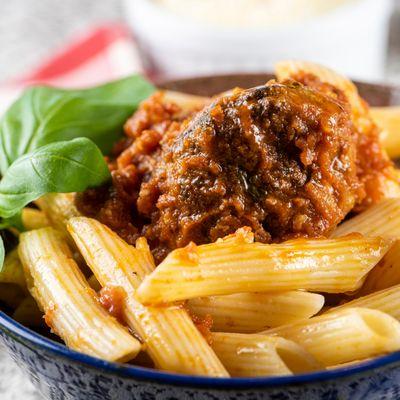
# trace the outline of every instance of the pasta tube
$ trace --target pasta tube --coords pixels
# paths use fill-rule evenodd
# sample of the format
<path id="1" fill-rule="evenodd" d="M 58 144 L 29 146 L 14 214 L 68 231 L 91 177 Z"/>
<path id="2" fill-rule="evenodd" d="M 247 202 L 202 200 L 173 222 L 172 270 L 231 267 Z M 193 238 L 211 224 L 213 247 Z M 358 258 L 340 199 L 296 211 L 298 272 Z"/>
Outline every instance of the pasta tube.
<path id="1" fill-rule="evenodd" d="M 139 239 L 136 248 L 129 245 L 108 228 L 94 219 L 82 217 L 71 219 L 68 224 L 69 231 L 86 261 L 100 283 L 104 287 L 118 287 L 124 290 L 122 313 L 127 324 L 138 333 L 145 343 L 147 351 L 158 369 L 198 375 L 223 376 L 229 375 L 213 351 L 199 331 L 184 308 L 180 305 L 157 307 L 145 307 L 135 299 L 135 291 L 144 277 L 154 269 L 154 262 L 149 259 L 151 255 L 144 239 Z"/>
<path id="2" fill-rule="evenodd" d="M 341 224 L 335 231 L 332 236 L 336 237 L 348 234 L 352 232 L 358 232 L 367 236 L 380 236 L 386 238 L 393 238 L 400 239 L 400 199 L 386 199 L 360 214 Z M 374 267 L 368 275 L 362 288 L 361 293 L 365 294 L 392 286 L 396 284 L 400 283 L 400 242 L 396 241 L 379 264 Z"/>
<path id="3" fill-rule="evenodd" d="M 357 365 L 361 365 L 359 364 L 367 362 L 373 359 L 372 356 L 371 358 L 367 358 L 362 360 L 357 360 L 346 363 L 340 364 L 335 365 L 327 367 L 328 370 L 330 370 L 342 368 Z"/>
<path id="4" fill-rule="evenodd" d="M 339 306 L 332 308 L 326 312 L 335 312 L 341 310 L 347 309 L 353 307 L 361 307 L 373 309 L 381 311 L 386 313 L 390 315 L 400 321 L 400 284 L 399 284 L 392 287 L 384 289 L 366 296 L 360 297 L 356 299 Z"/>
<path id="5" fill-rule="evenodd" d="M 312 62 L 292 60 L 278 62 L 275 66 L 275 72 L 278 80 L 295 79 L 300 74 L 311 74 L 317 77 L 323 82 L 325 82 L 343 91 L 349 102 L 355 115 L 359 115 L 365 113 L 365 105 L 358 93 L 358 91 L 354 83 L 344 76 L 324 66 Z"/>
<path id="6" fill-rule="evenodd" d="M 29 290 L 45 314 L 45 321 L 65 342 L 67 346 L 78 351 L 110 361 L 127 361 L 135 357 L 142 347 L 139 341 L 135 338 L 111 316 L 105 311 L 99 303 L 95 293 L 90 287 L 72 257 L 71 251 L 58 233 L 52 228 L 43 228 L 23 233 L 20 237 L 19 254 L 25 270 Z"/>
<path id="7" fill-rule="evenodd" d="M 400 240 L 397 240 L 383 258 L 371 271 L 368 275 L 360 291 L 361 294 L 368 294 L 383 289 L 391 287 L 400 283 Z"/>
<path id="8" fill-rule="evenodd" d="M 400 156 L 400 106 L 396 106 L 392 107 L 371 107 L 371 114 L 373 118 L 376 123 L 383 131 L 382 139 L 382 143 L 389 156 L 392 158 L 396 158 Z"/>
<path id="9" fill-rule="evenodd" d="M 355 290 L 360 287 L 366 274 L 372 269 L 387 251 L 392 242 L 377 238 L 364 238 L 360 236 L 351 236 L 330 240 L 309 240 L 299 239 L 280 244 L 243 243 L 239 245 L 235 243 L 223 242 L 197 246 L 192 243 L 188 246 L 171 252 L 166 258 L 143 282 L 137 292 L 138 300 L 146 304 L 153 304 L 200 297 L 248 292 L 258 292 L 281 291 L 299 289 L 337 293 Z"/>
<path id="10" fill-rule="evenodd" d="M 0 283 L 9 283 L 16 284 L 24 290 L 26 290 L 26 282 L 23 267 L 20 261 L 17 247 L 8 253 L 5 258 L 3 265 L 0 270 Z"/>
<path id="11" fill-rule="evenodd" d="M 187 302 L 187 306 L 191 312 L 198 316 L 202 317 L 211 316 L 213 323 L 213 330 L 223 332 L 253 333 L 258 332 L 269 327 L 273 327 L 294 322 L 303 319 L 309 318 L 320 311 L 324 303 L 324 296 L 312 293 L 300 291 L 286 291 L 288 292 L 266 293 L 244 293 L 222 296 L 216 296 L 192 299 Z"/>
<path id="12" fill-rule="evenodd" d="M 293 341 L 304 347 L 308 351 L 320 362 L 325 366 L 331 366 L 376 356 L 395 351 L 400 349 L 400 323 L 392 317 L 380 311 L 364 308 L 346 308 L 336 312 L 328 313 L 303 321 L 265 331 L 264 334 L 280 336 Z"/>
<path id="13" fill-rule="evenodd" d="M 35 201 L 36 205 L 44 212 L 50 223 L 50 225 L 66 235 L 68 237 L 66 228 L 66 224 L 69 219 L 73 217 L 79 216 L 80 214 L 75 205 L 75 193 L 51 193 L 43 196 L 39 199 Z"/>
<path id="14" fill-rule="evenodd" d="M 206 105 L 210 103 L 211 99 L 207 97 L 192 95 L 180 92 L 167 90 L 163 92 L 164 97 L 162 98 L 166 102 L 171 102 L 179 106 L 180 112 L 177 117 L 181 116 L 185 116 L 194 111 L 198 111 L 205 107 Z"/>
<path id="15" fill-rule="evenodd" d="M 213 333 L 211 337 L 213 349 L 226 367 L 230 374 L 237 377 L 254 376 L 292 375 L 294 373 L 302 373 L 324 369 L 322 365 L 316 361 L 314 357 L 297 344 L 291 341 L 282 338 L 256 334 L 222 333 Z"/>
<path id="16" fill-rule="evenodd" d="M 344 222 L 333 232 L 332 237 L 340 237 L 355 232 L 361 233 L 366 236 L 379 236 L 385 238 L 400 238 L 400 199 L 393 198 L 384 200 L 377 204 L 372 206 L 365 211 Z"/>
<path id="17" fill-rule="evenodd" d="M 41 211 L 37 209 L 29 207 L 25 207 L 22 211 L 22 222 L 26 230 L 28 230 L 39 229 L 50 225 L 50 224 L 45 214 Z"/>

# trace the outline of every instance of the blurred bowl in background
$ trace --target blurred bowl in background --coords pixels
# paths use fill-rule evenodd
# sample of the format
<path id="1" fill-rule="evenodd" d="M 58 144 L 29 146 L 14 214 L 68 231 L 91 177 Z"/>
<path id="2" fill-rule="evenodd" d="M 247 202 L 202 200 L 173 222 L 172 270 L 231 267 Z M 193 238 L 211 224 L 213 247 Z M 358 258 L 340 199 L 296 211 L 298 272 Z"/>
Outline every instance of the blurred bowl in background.
<path id="1" fill-rule="evenodd" d="M 240 23 L 236 29 L 226 24 L 221 9 L 216 7 L 213 12 L 220 13 L 221 23 L 218 27 L 216 15 L 207 20 L 193 16 L 193 8 L 183 16 L 181 10 L 171 11 L 171 7 L 163 7 L 161 0 L 125 0 L 127 20 L 138 42 L 146 67 L 158 77 L 168 78 L 242 71 L 259 72 L 272 69 L 274 62 L 284 59 L 304 59 L 325 64 L 354 78 L 369 80 L 380 80 L 383 76 L 387 44 L 387 30 L 392 4 L 392 0 L 324 0 L 339 3 L 329 10 L 323 10 L 315 15 L 310 11 L 304 14 L 304 18 L 288 18 L 286 23 L 271 24 L 271 17 L 267 18 L 265 27 L 256 24 L 244 26 Z M 267 8 L 263 7 L 244 10 L 248 12 L 266 12 Z M 181 0 L 181 7 L 189 7 L 193 1 Z M 230 8 L 239 3 L 227 2 Z M 315 6 L 318 2 L 310 2 L 309 7 Z M 285 2 L 289 8 L 291 2 Z"/>

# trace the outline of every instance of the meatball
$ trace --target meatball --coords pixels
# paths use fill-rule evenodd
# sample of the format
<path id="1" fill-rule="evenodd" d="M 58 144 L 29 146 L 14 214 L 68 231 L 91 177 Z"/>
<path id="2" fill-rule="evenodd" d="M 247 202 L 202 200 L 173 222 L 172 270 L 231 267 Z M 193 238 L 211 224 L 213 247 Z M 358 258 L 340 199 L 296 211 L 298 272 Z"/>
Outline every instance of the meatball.
<path id="1" fill-rule="evenodd" d="M 204 110 L 183 110 L 159 92 L 148 99 L 125 125 L 126 138 L 117 144 L 109 163 L 112 174 L 112 185 L 90 190 L 78 195 L 77 204 L 80 211 L 105 223 L 132 245 L 140 235 L 147 238 L 157 262 L 161 261 L 171 249 L 187 245 L 191 240 L 197 244 L 208 243 L 233 232 L 239 227 L 250 226 L 259 242 L 279 242 L 290 238 L 327 236 L 350 212 L 362 209 L 382 198 L 383 186 L 378 182 L 391 182 L 387 176 L 393 167 L 382 150 L 373 124 L 366 125 L 368 115 L 355 118 L 354 108 L 340 89 L 318 82 L 313 77 L 313 81 L 302 79 L 304 84 L 290 80 L 279 83 L 272 81 L 266 85 L 246 90 L 237 90 L 216 100 Z"/>
<path id="2" fill-rule="evenodd" d="M 282 80 L 292 79 L 329 96 L 341 102 L 350 109 L 353 123 L 357 138 L 357 174 L 361 187 L 354 211 L 360 212 L 385 198 L 392 197 L 399 197 L 400 193 L 398 179 L 392 162 L 381 145 L 380 138 L 381 131 L 375 123 L 370 113 L 368 104 L 359 96 L 358 91 L 354 84 L 346 78 L 324 67 L 305 62 L 288 61 L 277 64 L 277 74 Z"/>
<path id="3" fill-rule="evenodd" d="M 147 205 L 142 211 L 151 222 L 143 227 L 143 234 L 158 246 L 157 254 L 162 255 L 163 251 L 183 246 L 192 241 L 198 244 L 206 243 L 233 232 L 241 226 L 250 226 L 254 231 L 256 240 L 263 242 L 279 241 L 299 236 L 316 236 L 327 235 L 346 215 L 354 206 L 359 188 L 356 171 L 356 139 L 349 111 L 342 103 L 298 83 L 290 82 L 282 84 L 274 83 L 247 90 L 237 90 L 230 95 L 220 98 L 200 113 L 171 141 L 164 147 L 158 163 L 149 180 L 141 185 L 140 202 Z"/>

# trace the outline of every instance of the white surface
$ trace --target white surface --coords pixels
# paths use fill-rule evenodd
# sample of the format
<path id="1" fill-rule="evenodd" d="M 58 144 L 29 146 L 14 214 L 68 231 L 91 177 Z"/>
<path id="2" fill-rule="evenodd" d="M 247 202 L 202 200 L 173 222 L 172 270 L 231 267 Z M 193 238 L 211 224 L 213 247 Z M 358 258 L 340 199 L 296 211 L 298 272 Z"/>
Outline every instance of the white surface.
<path id="1" fill-rule="evenodd" d="M 15 364 L 6 351 L 0 342 L 0 400 L 41 400 L 42 396 L 37 391 L 28 379 L 22 372 L 19 367 Z"/>
<path id="2" fill-rule="evenodd" d="M 360 0 L 349 2 L 329 13 L 285 27 L 247 28 L 234 29 L 214 27 L 199 23 L 190 18 L 180 18 L 173 13 L 168 13 L 151 0 L 125 0 L 128 18 L 145 55 L 149 66 L 153 66 L 156 72 L 165 77 L 171 77 L 229 72 L 260 71 L 271 70 L 275 62 L 286 59 L 304 59 L 325 64 L 353 78 L 369 80 L 379 80 L 383 79 L 386 48 L 387 24 L 392 4 L 391 0 Z"/>

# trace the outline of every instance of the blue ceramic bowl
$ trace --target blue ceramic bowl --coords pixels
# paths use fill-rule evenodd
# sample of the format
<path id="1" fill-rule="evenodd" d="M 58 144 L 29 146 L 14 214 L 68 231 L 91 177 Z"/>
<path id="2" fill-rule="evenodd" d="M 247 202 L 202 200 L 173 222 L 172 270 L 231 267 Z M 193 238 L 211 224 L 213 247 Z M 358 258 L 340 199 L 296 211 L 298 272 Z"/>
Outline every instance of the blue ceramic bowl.
<path id="1" fill-rule="evenodd" d="M 46 338 L 14 321 L 0 310 L 0 336 L 11 356 L 20 367 L 27 372 L 33 382 L 46 399 L 97 400 L 125 400 L 129 399 L 152 400 L 258 400 L 262 399 L 279 400 L 349 399 L 356 400 L 379 399 L 400 399 L 400 351 L 356 365 L 328 371 L 285 377 L 259 378 L 211 378 L 171 374 L 145 368 L 103 361 L 68 349 L 63 345 Z M 205 95 L 214 94 L 235 86 L 250 87 L 266 81 L 272 76 L 263 74 L 256 75 L 238 75 L 182 80 L 163 84 L 165 88 Z M 359 83 L 359 88 L 363 96 L 373 105 L 389 105 L 400 104 L 400 89 L 388 86 L 365 84 Z"/>

